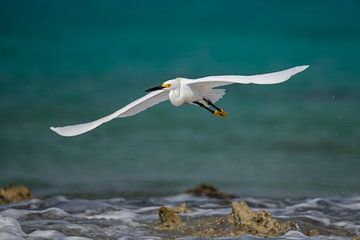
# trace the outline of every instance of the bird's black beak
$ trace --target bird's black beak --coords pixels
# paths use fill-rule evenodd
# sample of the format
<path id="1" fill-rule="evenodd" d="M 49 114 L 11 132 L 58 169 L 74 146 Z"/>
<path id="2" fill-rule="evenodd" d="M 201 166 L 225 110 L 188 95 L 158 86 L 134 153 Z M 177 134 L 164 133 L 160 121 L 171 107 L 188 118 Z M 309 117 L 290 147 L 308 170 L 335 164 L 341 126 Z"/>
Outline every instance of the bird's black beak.
<path id="1" fill-rule="evenodd" d="M 145 92 L 149 92 L 157 90 L 160 90 L 164 88 L 163 86 L 158 86 L 156 87 L 155 87 L 145 90 Z"/>

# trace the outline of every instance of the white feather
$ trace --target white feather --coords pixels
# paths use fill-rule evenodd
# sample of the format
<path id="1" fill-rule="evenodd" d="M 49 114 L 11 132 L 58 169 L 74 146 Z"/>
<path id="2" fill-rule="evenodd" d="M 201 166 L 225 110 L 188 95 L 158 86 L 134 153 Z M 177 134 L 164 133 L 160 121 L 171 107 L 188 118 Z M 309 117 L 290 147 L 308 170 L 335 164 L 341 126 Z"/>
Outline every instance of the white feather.
<path id="1" fill-rule="evenodd" d="M 212 103 L 216 103 L 218 101 L 225 95 L 226 91 L 225 89 L 210 89 L 209 94 L 208 92 L 207 99 L 210 100 Z"/>
<path id="2" fill-rule="evenodd" d="M 204 85 L 211 88 L 223 86 L 236 83 L 245 84 L 253 83 L 254 84 L 275 84 L 283 82 L 287 80 L 292 76 L 298 73 L 303 71 L 310 66 L 305 65 L 303 66 L 299 66 L 295 67 L 285 70 L 272 73 L 245 76 L 237 75 L 214 76 L 210 76 L 196 79 L 189 83 L 190 86 L 195 85 L 199 86 Z"/>
<path id="3" fill-rule="evenodd" d="M 114 119 L 115 118 L 119 118 L 131 116 L 143 111 L 163 101 L 168 100 L 168 92 L 164 90 L 160 90 L 158 91 L 152 92 L 132 102 L 126 106 L 120 109 L 115 112 L 100 119 L 90 122 L 73 125 L 66 126 L 62 127 L 51 127 L 49 128 L 60 135 L 68 137 L 73 136 L 79 135 L 89 131 L 105 123 Z"/>

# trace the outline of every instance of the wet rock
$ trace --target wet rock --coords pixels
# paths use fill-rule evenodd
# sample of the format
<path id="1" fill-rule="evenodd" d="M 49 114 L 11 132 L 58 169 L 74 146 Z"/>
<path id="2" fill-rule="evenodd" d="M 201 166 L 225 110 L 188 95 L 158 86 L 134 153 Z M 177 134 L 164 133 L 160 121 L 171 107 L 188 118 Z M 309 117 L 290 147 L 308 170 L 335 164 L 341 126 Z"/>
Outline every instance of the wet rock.
<path id="1" fill-rule="evenodd" d="M 290 221 L 281 223 L 277 220 L 273 218 L 271 213 L 267 211 L 260 211 L 256 212 L 251 210 L 245 202 L 232 202 L 232 211 L 228 218 L 228 222 L 236 226 L 240 232 L 264 237 L 279 236 L 285 233 L 290 230 L 297 230 L 298 228 L 296 223 Z"/>
<path id="2" fill-rule="evenodd" d="M 310 229 L 307 233 L 306 231 L 306 235 L 311 237 L 314 236 L 319 236 L 320 234 L 320 232 L 316 229 Z"/>
<path id="3" fill-rule="evenodd" d="M 181 204 L 174 207 L 166 207 L 162 206 L 159 210 L 159 217 L 161 224 L 156 227 L 158 230 L 171 229 L 175 228 L 177 226 L 183 222 L 178 214 L 181 214 L 186 213 L 192 211 L 186 206 L 186 202 Z"/>
<path id="4" fill-rule="evenodd" d="M 360 236 L 355 236 L 351 238 L 353 239 L 351 240 L 360 240 Z"/>
<path id="5" fill-rule="evenodd" d="M 226 216 L 191 218 L 185 218 L 187 221 L 182 221 L 173 208 L 160 207 L 159 214 L 161 224 L 155 228 L 159 231 L 165 231 L 169 234 L 180 236 L 207 237 L 231 237 L 240 236 L 244 234 L 249 234 L 264 237 L 271 237 L 283 235 L 290 230 L 298 230 L 298 227 L 296 223 L 290 221 L 286 222 L 281 222 L 273 218 L 270 212 L 264 211 L 255 212 L 250 209 L 245 202 L 232 202 L 232 211 L 230 215 Z"/>
<path id="6" fill-rule="evenodd" d="M 161 224 L 159 225 L 159 229 L 170 229 L 174 228 L 178 225 L 182 223 L 181 219 L 173 209 L 162 206 L 159 210 L 159 216 Z"/>
<path id="7" fill-rule="evenodd" d="M 229 223 L 239 225 L 244 223 L 247 221 L 252 219 L 256 217 L 256 214 L 249 208 L 245 202 L 233 202 L 232 205 L 232 211 L 230 215 L 229 216 Z"/>
<path id="8" fill-rule="evenodd" d="M 203 184 L 200 185 L 193 189 L 188 190 L 185 192 L 199 197 L 204 197 L 222 199 L 228 199 L 235 198 L 236 196 L 231 194 L 225 193 L 218 191 L 218 189 L 211 185 Z"/>
<path id="9" fill-rule="evenodd" d="M 16 186 L 15 185 L 11 185 L 6 187 L 0 188 L 0 204 L 5 204 L 9 203 L 14 202 L 31 199 L 33 196 L 31 190 L 25 186 L 20 185 Z"/>

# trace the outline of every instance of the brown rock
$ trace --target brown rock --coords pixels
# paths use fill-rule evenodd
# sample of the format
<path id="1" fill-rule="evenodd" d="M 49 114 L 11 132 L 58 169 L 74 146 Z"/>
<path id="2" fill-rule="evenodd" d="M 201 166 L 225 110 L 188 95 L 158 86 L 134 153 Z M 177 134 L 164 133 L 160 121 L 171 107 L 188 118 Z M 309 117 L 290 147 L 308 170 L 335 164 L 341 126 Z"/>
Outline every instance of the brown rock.
<path id="1" fill-rule="evenodd" d="M 270 212 L 264 211 L 255 212 L 250 209 L 245 202 L 232 202 L 232 213 L 228 216 L 217 216 L 194 218 L 185 218 L 185 221 L 181 221 L 180 217 L 175 212 L 173 208 L 160 207 L 159 214 L 161 224 L 156 226 L 155 229 L 159 231 L 163 231 L 174 236 L 178 236 L 209 237 L 231 237 L 240 236 L 244 234 L 249 234 L 264 237 L 274 237 L 282 235 L 290 230 L 298 230 L 299 226 L 295 223 L 290 221 L 286 222 L 281 222 L 273 218 Z"/>
<path id="2" fill-rule="evenodd" d="M 229 222 L 232 224 L 237 224 L 237 225 L 241 224 L 246 221 L 250 220 L 256 217 L 256 214 L 249 208 L 245 202 L 232 202 L 232 211 L 230 215 L 229 216 Z"/>
<path id="3" fill-rule="evenodd" d="M 316 229 L 310 229 L 307 233 L 306 231 L 306 235 L 312 237 L 312 236 L 316 236 L 320 235 L 320 232 Z"/>
<path id="4" fill-rule="evenodd" d="M 256 212 L 251 210 L 245 202 L 232 202 L 232 212 L 228 218 L 229 223 L 235 225 L 239 231 L 245 233 L 265 237 L 278 236 L 283 234 L 292 229 L 296 229 L 297 225 L 292 222 L 287 222 L 281 223 L 277 220 L 273 218 L 271 213 L 267 211 L 260 211 Z"/>
<path id="5" fill-rule="evenodd" d="M 30 199 L 33 197 L 30 189 L 22 185 L 16 186 L 11 185 L 6 187 L 0 188 L 0 204 L 4 204 Z"/>
<path id="6" fill-rule="evenodd" d="M 205 184 L 202 184 L 193 189 L 188 190 L 185 192 L 199 197 L 204 197 L 222 199 L 226 199 L 235 198 L 236 196 L 231 194 L 225 193 L 218 191 L 218 189 L 213 186 Z"/>
<path id="7" fill-rule="evenodd" d="M 175 227 L 180 224 L 182 223 L 181 219 L 176 213 L 173 209 L 162 206 L 159 210 L 159 216 L 161 224 L 160 224 L 159 228 L 162 229 L 171 229 Z"/>

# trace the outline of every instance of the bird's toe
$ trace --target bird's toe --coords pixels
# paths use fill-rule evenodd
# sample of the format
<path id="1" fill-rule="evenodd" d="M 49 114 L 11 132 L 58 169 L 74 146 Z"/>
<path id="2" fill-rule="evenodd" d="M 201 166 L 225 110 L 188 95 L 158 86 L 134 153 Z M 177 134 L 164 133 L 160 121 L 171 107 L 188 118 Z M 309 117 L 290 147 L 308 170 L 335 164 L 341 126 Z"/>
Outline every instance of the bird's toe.
<path id="1" fill-rule="evenodd" d="M 222 109 L 219 110 L 215 110 L 214 112 L 214 116 L 215 115 L 219 117 L 227 117 L 228 115 L 229 114 Z"/>

